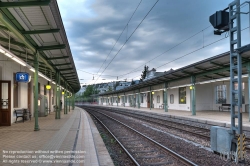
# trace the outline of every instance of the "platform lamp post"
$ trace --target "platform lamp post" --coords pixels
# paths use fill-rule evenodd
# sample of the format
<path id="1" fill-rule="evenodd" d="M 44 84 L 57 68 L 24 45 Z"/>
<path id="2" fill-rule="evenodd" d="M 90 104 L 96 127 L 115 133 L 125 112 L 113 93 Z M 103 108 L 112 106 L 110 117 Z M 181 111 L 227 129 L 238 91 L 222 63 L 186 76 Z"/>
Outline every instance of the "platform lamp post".
<path id="1" fill-rule="evenodd" d="M 39 54 L 37 51 L 34 57 L 34 66 L 35 70 L 34 75 L 34 88 L 35 86 L 34 90 L 35 88 L 34 93 L 34 110 L 35 122 L 34 131 L 38 131 L 40 130 L 38 122 L 38 65 L 39 67 L 38 58 Z"/>

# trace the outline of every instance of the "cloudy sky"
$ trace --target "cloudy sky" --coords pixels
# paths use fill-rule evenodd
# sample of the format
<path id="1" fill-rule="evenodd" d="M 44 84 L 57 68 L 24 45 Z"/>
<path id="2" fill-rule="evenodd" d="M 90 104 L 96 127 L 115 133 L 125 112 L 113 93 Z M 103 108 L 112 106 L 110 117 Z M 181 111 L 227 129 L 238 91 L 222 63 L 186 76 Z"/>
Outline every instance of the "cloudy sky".
<path id="1" fill-rule="evenodd" d="M 58 0 L 59 7 L 79 77 L 81 83 L 91 84 L 95 83 L 113 81 L 126 79 L 129 81 L 139 79 L 145 64 L 151 69 L 155 67 L 158 72 L 162 72 L 171 69 L 176 69 L 218 54 L 229 51 L 229 40 L 227 33 L 220 36 L 213 35 L 213 28 L 209 22 L 209 16 L 219 10 L 225 9 L 232 0 L 141 0 L 72 0 L 68 1 L 62 0 Z M 249 28 L 242 32 L 242 45 L 249 44 Z M 242 29 L 249 27 L 248 17 L 242 15 Z M 242 11 L 248 11 L 248 6 L 242 6 Z M 241 0 L 241 3 L 245 1 Z"/>

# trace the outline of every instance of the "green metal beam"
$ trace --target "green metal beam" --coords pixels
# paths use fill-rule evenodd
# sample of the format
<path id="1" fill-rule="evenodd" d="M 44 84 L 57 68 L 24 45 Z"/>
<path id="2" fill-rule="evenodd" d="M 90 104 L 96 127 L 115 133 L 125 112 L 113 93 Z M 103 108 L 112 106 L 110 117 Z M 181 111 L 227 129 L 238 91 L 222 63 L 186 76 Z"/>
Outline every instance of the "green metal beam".
<path id="1" fill-rule="evenodd" d="M 212 79 L 214 78 L 206 75 L 202 75 L 205 77 L 211 79 Z"/>
<path id="2" fill-rule="evenodd" d="M 74 68 L 67 68 L 63 69 L 59 69 L 57 70 L 61 71 L 74 70 L 72 69 Z"/>
<path id="3" fill-rule="evenodd" d="M 181 78 L 181 76 L 174 74 L 170 74 L 172 75 L 179 78 L 180 76 Z"/>
<path id="4" fill-rule="evenodd" d="M 0 29 L 8 31 L 9 29 L 6 27 L 2 25 L 0 25 Z"/>
<path id="5" fill-rule="evenodd" d="M 215 74 L 223 77 L 228 77 L 228 76 L 221 74 L 217 73 L 213 73 Z"/>
<path id="6" fill-rule="evenodd" d="M 186 71 L 185 71 L 180 71 L 183 73 L 191 75 L 194 74 Z"/>
<path id="7" fill-rule="evenodd" d="M 223 67 L 225 65 L 221 64 L 214 62 L 211 61 L 210 63 L 219 67 Z"/>
<path id="8" fill-rule="evenodd" d="M 37 51 L 35 47 L 35 43 L 28 35 L 24 35 L 19 31 L 24 31 L 23 27 L 20 24 L 13 16 L 9 11 L 7 8 L 2 8 L 4 9 L 0 9 L 4 12 L 0 12 L 0 19 L 1 23 L 9 29 L 9 31 L 13 33 L 25 46 L 25 48 L 27 48 L 35 54 L 36 50 Z M 56 70 L 50 62 L 46 60 L 46 57 L 43 52 L 41 52 L 42 56 L 39 57 L 39 60 L 42 60 L 51 70 L 55 72 Z M 77 92 L 80 88 L 80 85 L 76 90 Z"/>
<path id="9" fill-rule="evenodd" d="M 9 8 L 20 7 L 24 7 L 39 6 L 48 6 L 50 2 L 50 0 L 46 0 L 42 1 L 35 1 L 19 2 L 0 2 L 0 8 Z"/>
<path id="10" fill-rule="evenodd" d="M 65 76 L 67 75 L 71 75 L 76 73 L 75 72 L 72 72 L 68 73 L 60 73 Z"/>
<path id="11" fill-rule="evenodd" d="M 10 44 L 17 45 L 18 46 L 25 47 L 25 44 L 15 41 L 12 39 L 10 40 Z M 0 37 L 0 41 L 7 43 L 9 43 L 9 39 L 8 38 Z"/>
<path id="12" fill-rule="evenodd" d="M 39 51 L 51 50 L 62 49 L 66 48 L 66 45 L 64 44 L 60 44 L 58 45 L 44 46 L 39 47 L 35 48 Z"/>
<path id="13" fill-rule="evenodd" d="M 70 77 L 66 77 L 66 80 L 69 80 L 69 78 L 72 82 L 72 78 L 74 80 L 79 80 L 74 76 Z"/>
<path id="14" fill-rule="evenodd" d="M 69 58 L 69 56 L 59 56 L 61 57 L 56 57 L 46 58 L 46 60 L 50 60 L 63 59 Z"/>
<path id="15" fill-rule="evenodd" d="M 63 64 L 55 64 L 52 66 L 62 66 L 67 65 L 71 65 L 71 63 L 65 63 Z"/>
<path id="16" fill-rule="evenodd" d="M 242 61 L 246 61 L 246 62 L 250 61 L 250 59 L 243 57 L 242 56 Z"/>
<path id="17" fill-rule="evenodd" d="M 40 30 L 26 31 L 21 31 L 21 33 L 26 35 L 27 33 L 27 35 L 36 34 L 52 33 L 56 33 L 60 31 L 60 29 L 48 29 L 46 30 Z"/>
<path id="18" fill-rule="evenodd" d="M 196 69 L 204 71 L 208 71 L 207 70 L 199 67 L 193 67 Z"/>

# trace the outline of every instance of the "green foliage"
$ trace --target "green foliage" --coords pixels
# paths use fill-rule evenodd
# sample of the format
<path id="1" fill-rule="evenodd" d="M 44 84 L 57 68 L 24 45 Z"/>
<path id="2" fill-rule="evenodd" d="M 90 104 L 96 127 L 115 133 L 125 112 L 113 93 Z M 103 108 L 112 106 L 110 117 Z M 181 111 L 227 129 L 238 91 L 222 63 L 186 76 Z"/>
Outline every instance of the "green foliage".
<path id="1" fill-rule="evenodd" d="M 147 72 L 149 67 L 145 65 L 144 67 L 144 71 L 143 69 L 141 76 L 140 81 L 142 81 L 146 78 L 146 74 Z"/>
<path id="2" fill-rule="evenodd" d="M 134 82 L 132 78 L 131 85 L 134 85 L 135 84 L 135 80 Z"/>
<path id="3" fill-rule="evenodd" d="M 108 92 L 109 92 L 113 91 L 111 85 L 110 87 L 109 85 L 107 93 Z"/>

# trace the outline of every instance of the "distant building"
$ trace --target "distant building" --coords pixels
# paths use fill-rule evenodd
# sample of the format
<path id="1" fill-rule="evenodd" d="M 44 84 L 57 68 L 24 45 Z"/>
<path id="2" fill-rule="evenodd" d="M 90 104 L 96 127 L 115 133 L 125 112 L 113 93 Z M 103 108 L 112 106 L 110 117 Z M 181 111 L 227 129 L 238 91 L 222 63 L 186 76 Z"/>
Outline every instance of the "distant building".
<path id="1" fill-rule="evenodd" d="M 161 72 L 156 72 L 156 69 L 154 68 L 152 68 L 152 70 L 147 71 L 145 79 L 142 81 L 145 81 L 153 78 L 159 76 L 163 75 L 172 71 L 173 71 L 172 67 L 169 71 Z"/>
<path id="2" fill-rule="evenodd" d="M 116 90 L 124 89 L 125 88 L 130 86 L 131 84 L 131 82 L 120 81 L 118 86 L 116 86 Z"/>

